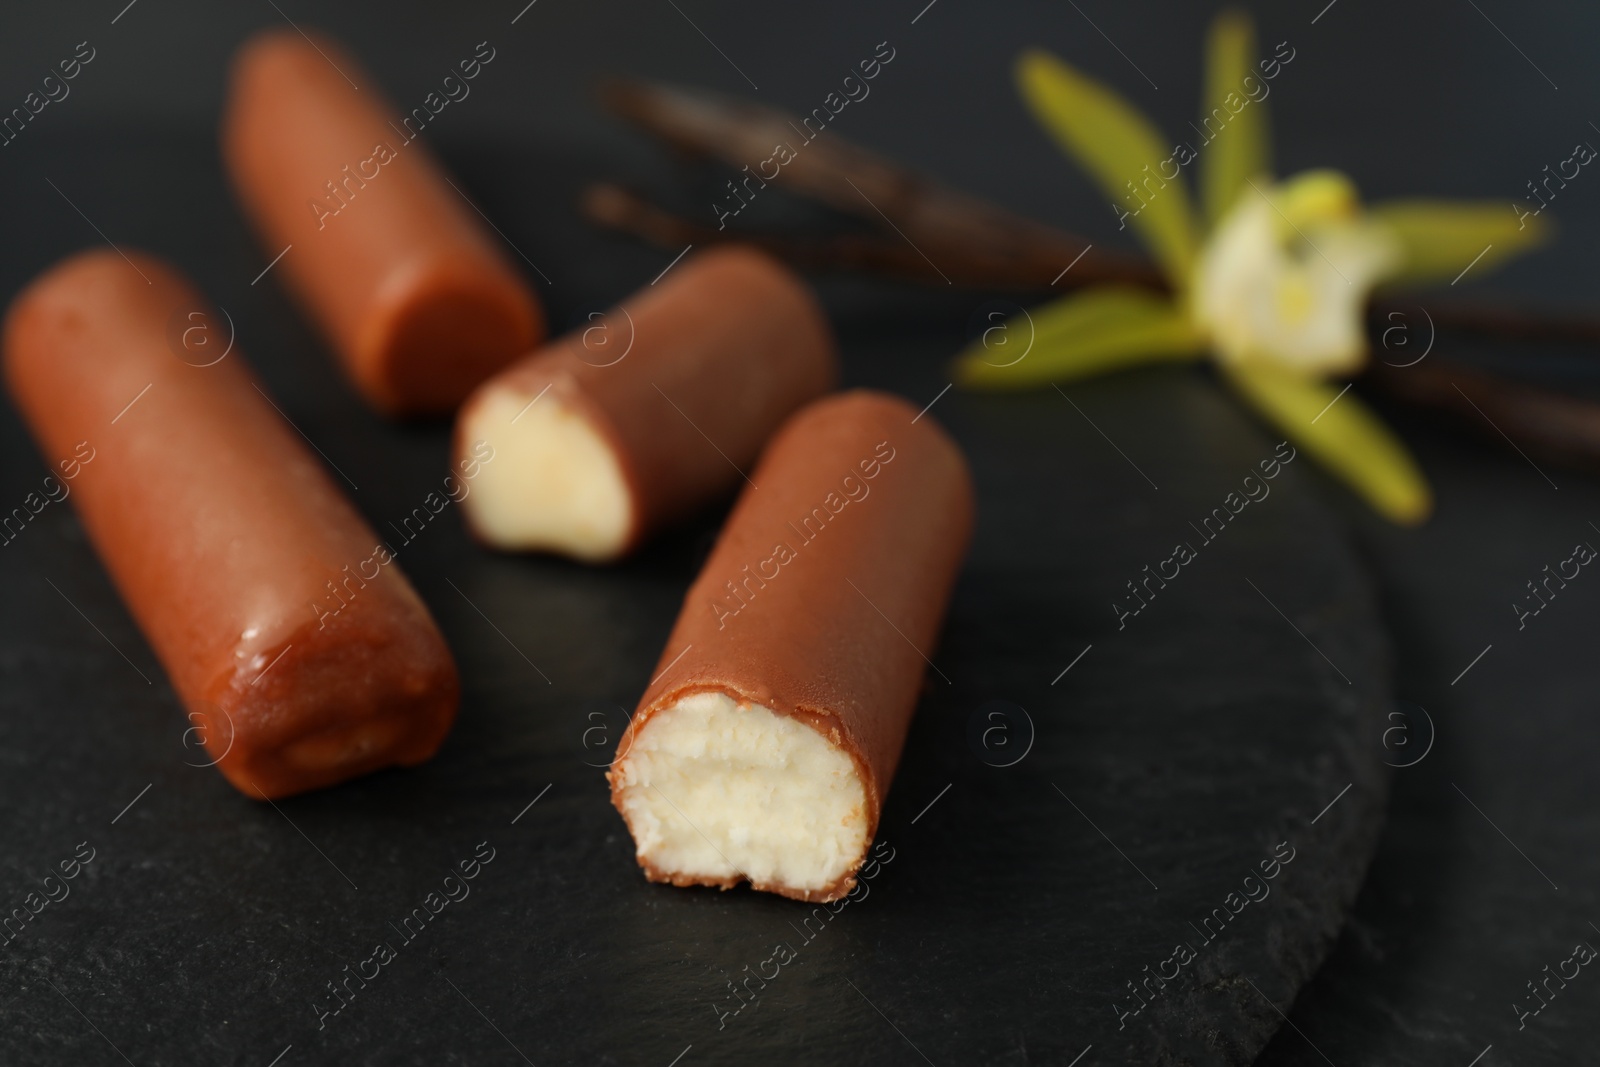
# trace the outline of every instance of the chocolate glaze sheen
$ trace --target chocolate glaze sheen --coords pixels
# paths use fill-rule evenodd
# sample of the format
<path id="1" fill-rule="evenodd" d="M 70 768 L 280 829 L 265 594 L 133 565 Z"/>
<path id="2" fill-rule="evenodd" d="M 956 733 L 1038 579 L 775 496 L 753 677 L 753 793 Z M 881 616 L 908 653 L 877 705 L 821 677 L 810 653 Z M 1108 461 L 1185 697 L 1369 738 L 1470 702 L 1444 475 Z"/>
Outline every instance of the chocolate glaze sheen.
<path id="1" fill-rule="evenodd" d="M 160 659 L 211 755 L 230 782 L 252 797 L 277 797 L 325 786 L 386 766 L 417 764 L 432 755 L 452 724 L 458 701 L 458 677 L 451 655 L 424 605 L 392 561 L 368 579 L 355 572 L 379 542 L 294 431 L 273 408 L 237 349 L 210 366 L 194 366 L 173 349 L 174 327 L 195 312 L 221 322 L 182 276 L 152 256 L 103 250 L 75 255 L 36 279 L 14 302 L 5 324 L 4 359 L 8 387 L 51 465 L 86 442 L 95 457 L 78 472 L 70 499 L 127 605 Z"/>

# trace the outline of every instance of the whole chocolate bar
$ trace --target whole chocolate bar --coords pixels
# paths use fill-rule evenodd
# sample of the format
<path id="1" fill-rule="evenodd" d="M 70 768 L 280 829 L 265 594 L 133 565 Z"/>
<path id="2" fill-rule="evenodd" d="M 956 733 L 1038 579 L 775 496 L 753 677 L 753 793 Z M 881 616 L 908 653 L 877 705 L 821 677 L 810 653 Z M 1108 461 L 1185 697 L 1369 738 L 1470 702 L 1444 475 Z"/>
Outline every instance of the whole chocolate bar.
<path id="1" fill-rule="evenodd" d="M 423 106 L 402 115 L 384 101 L 374 80 L 332 41 L 287 29 L 259 34 L 244 45 L 234 60 L 222 134 L 223 157 L 241 202 L 261 237 L 265 256 L 282 257 L 274 269 L 309 311 L 369 403 L 390 415 L 449 414 L 477 384 L 533 347 L 543 334 L 543 317 L 537 303 L 471 204 L 454 188 L 419 136 L 424 126 L 453 99 L 463 101 L 495 50 L 474 52 L 443 80 L 446 95 L 428 93 Z"/>
<path id="2" fill-rule="evenodd" d="M 384 766 L 417 764 L 433 754 L 453 723 L 459 685 L 454 661 L 427 610 L 397 566 L 385 559 L 363 574 L 379 542 L 261 389 L 214 312 L 178 273 L 153 257 L 104 250 L 78 254 L 46 272 L 17 297 L 5 323 L 4 360 L 8 386 L 47 460 L 73 455 L 81 442 L 93 450 L 93 461 L 78 470 L 71 498 L 98 553 L 227 779 L 251 797 L 278 797 L 332 784 Z"/>

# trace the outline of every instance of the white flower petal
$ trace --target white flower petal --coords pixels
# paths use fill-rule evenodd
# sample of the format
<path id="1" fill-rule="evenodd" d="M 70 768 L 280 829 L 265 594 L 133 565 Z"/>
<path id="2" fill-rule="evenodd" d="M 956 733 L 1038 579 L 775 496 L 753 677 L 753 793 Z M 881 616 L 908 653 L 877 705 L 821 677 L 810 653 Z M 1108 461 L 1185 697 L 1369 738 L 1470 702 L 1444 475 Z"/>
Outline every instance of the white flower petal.
<path id="1" fill-rule="evenodd" d="M 1193 293 L 1192 314 L 1211 337 L 1221 359 L 1234 362 L 1266 360 L 1313 375 L 1355 370 L 1366 357 L 1364 309 L 1371 287 L 1400 262 L 1400 247 L 1386 228 L 1349 209 L 1333 209 L 1291 222 L 1269 198 L 1285 188 L 1279 185 L 1266 194 L 1249 187 L 1212 235 L 1202 252 Z"/>

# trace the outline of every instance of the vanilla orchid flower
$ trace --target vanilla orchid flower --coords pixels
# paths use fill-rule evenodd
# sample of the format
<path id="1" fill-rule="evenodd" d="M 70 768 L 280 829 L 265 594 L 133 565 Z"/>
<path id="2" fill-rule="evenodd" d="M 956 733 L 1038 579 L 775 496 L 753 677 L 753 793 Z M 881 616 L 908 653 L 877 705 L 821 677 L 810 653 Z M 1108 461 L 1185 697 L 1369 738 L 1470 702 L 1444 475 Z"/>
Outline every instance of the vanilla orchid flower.
<path id="1" fill-rule="evenodd" d="M 1041 50 L 1028 50 L 1017 61 L 1018 88 L 1041 124 L 1113 199 L 1113 211 L 1141 237 L 1164 274 L 1171 292 L 1115 284 L 1086 288 L 1028 313 L 1024 355 L 1000 359 L 981 341 L 957 357 L 956 376 L 966 386 L 984 388 L 1036 387 L 1143 364 L 1211 357 L 1222 376 L 1254 409 L 1386 517 L 1399 523 L 1420 523 L 1432 509 L 1431 490 L 1402 442 L 1359 399 L 1324 379 L 1358 373 L 1369 357 L 1365 320 L 1367 300 L 1377 284 L 1433 282 L 1452 278 L 1471 261 L 1486 267 L 1542 241 L 1548 228 L 1495 202 L 1397 201 L 1364 208 L 1352 181 L 1336 171 L 1316 169 L 1278 183 L 1270 176 L 1266 85 L 1292 63 L 1295 51 L 1283 41 L 1269 60 L 1254 62 L 1254 35 L 1247 15 L 1227 11 L 1215 20 L 1209 36 L 1200 146 L 1184 142 L 1170 149 L 1153 124 L 1116 92 Z M 1181 169 L 1197 160 L 1208 233 L 1198 220 Z"/>
<path id="2" fill-rule="evenodd" d="M 1231 363 L 1274 362 L 1310 375 L 1358 372 L 1366 357 L 1365 305 L 1373 286 L 1402 262 L 1400 243 L 1384 225 L 1364 217 L 1353 185 L 1342 174 L 1318 170 L 1266 188 L 1251 180 L 1202 247 L 1195 273 L 1191 312 L 1219 359 Z"/>

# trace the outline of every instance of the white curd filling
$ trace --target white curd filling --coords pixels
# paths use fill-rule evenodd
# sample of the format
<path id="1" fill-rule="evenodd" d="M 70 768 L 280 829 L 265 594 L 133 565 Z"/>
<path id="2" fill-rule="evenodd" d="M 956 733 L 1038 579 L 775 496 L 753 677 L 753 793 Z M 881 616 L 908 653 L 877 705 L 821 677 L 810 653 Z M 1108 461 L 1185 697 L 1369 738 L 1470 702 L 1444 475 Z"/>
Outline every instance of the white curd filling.
<path id="1" fill-rule="evenodd" d="M 464 418 L 461 439 L 470 442 L 486 441 L 494 447 L 494 461 L 483 465 L 463 504 L 477 533 L 496 548 L 550 551 L 593 562 L 614 558 L 624 546 L 633 518 L 633 504 L 623 469 L 610 443 L 585 417 L 548 393 L 536 399 L 510 390 L 496 390 L 485 396 Z"/>
<path id="2" fill-rule="evenodd" d="M 869 840 L 865 788 L 851 757 L 806 723 L 759 705 L 743 705 L 720 692 L 697 692 L 654 714 L 634 735 L 631 747 L 616 763 L 619 803 L 634 837 L 639 857 L 662 875 L 710 881 L 743 876 L 756 884 L 818 891 L 836 884 L 861 858 Z"/>

